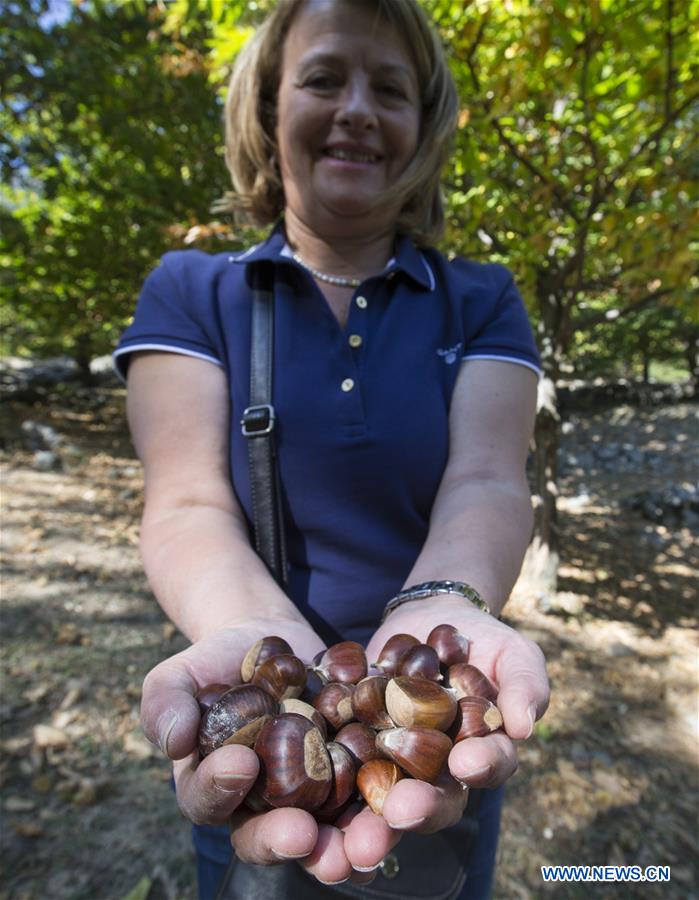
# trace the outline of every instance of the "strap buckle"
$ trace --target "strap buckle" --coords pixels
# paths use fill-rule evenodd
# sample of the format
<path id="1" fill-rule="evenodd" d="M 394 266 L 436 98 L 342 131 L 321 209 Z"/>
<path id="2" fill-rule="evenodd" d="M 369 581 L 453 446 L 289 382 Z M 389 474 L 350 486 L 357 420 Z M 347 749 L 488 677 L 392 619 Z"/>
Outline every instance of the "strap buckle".
<path id="1" fill-rule="evenodd" d="M 257 437 L 269 434 L 274 430 L 275 414 L 272 404 L 261 404 L 246 408 L 240 421 L 242 433 L 246 438 Z"/>

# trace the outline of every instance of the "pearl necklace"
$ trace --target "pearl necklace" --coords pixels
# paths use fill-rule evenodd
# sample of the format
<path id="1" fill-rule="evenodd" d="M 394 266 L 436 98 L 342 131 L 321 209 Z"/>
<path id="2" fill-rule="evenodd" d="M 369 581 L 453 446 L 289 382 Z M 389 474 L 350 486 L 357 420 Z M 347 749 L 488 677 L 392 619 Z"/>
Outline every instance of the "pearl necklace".
<path id="1" fill-rule="evenodd" d="M 311 266 L 300 257 L 298 253 L 294 252 L 291 258 L 309 272 L 316 278 L 321 281 L 330 284 L 343 287 L 348 287 L 357 288 L 361 283 L 362 279 L 328 274 L 322 272 Z"/>

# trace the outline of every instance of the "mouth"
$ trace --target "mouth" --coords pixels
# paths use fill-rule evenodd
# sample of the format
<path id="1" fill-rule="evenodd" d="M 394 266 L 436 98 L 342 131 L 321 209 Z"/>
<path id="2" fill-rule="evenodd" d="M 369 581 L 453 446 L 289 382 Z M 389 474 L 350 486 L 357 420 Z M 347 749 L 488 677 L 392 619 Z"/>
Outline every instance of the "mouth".
<path id="1" fill-rule="evenodd" d="M 379 155 L 365 152 L 356 151 L 352 151 L 336 148 L 328 148 L 324 151 L 324 155 L 343 161 L 359 163 L 377 163 L 383 158 Z"/>

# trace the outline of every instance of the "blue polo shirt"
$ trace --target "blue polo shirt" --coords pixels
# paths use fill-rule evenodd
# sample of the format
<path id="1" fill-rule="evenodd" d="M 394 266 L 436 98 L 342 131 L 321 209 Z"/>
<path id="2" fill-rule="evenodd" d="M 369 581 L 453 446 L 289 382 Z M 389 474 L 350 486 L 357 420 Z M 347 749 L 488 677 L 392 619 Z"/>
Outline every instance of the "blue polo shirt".
<path id="1" fill-rule="evenodd" d="M 448 258 L 433 249 L 418 250 L 406 236 L 396 240 L 395 255 L 382 273 L 366 280 L 354 291 L 346 328 L 341 327 L 309 273 L 293 261 L 281 224 L 264 243 L 242 253 L 208 254 L 195 250 L 169 252 L 145 281 L 132 324 L 126 329 L 115 353 L 115 365 L 124 378 L 132 351 L 153 349 L 195 356 L 224 368 L 230 387 L 231 438 L 230 457 L 232 484 L 249 522 L 252 513 L 246 444 L 238 423 L 248 402 L 251 306 L 250 269 L 262 259 L 275 263 L 275 329 L 273 401 L 277 416 L 277 439 L 287 527 L 290 596 L 326 643 L 350 639 L 366 642 L 375 629 L 384 606 L 401 587 L 426 538 L 431 508 L 447 461 L 449 407 L 461 359 L 500 359 L 538 370 L 538 356 L 525 309 L 509 272 L 503 266 Z"/>

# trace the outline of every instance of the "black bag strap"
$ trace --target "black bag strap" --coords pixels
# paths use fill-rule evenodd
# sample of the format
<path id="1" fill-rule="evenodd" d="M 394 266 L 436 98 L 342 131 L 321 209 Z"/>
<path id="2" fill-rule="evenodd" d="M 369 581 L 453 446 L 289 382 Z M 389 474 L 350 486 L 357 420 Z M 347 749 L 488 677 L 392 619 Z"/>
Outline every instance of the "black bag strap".
<path id="1" fill-rule="evenodd" d="M 280 586 L 284 587 L 287 582 L 287 564 L 281 489 L 275 443 L 275 431 L 276 419 L 272 399 L 274 320 L 273 268 L 267 263 L 256 263 L 252 268 L 253 295 L 251 329 L 250 404 L 245 410 L 241 421 L 242 431 L 248 442 L 248 457 L 252 499 L 255 548 Z"/>

